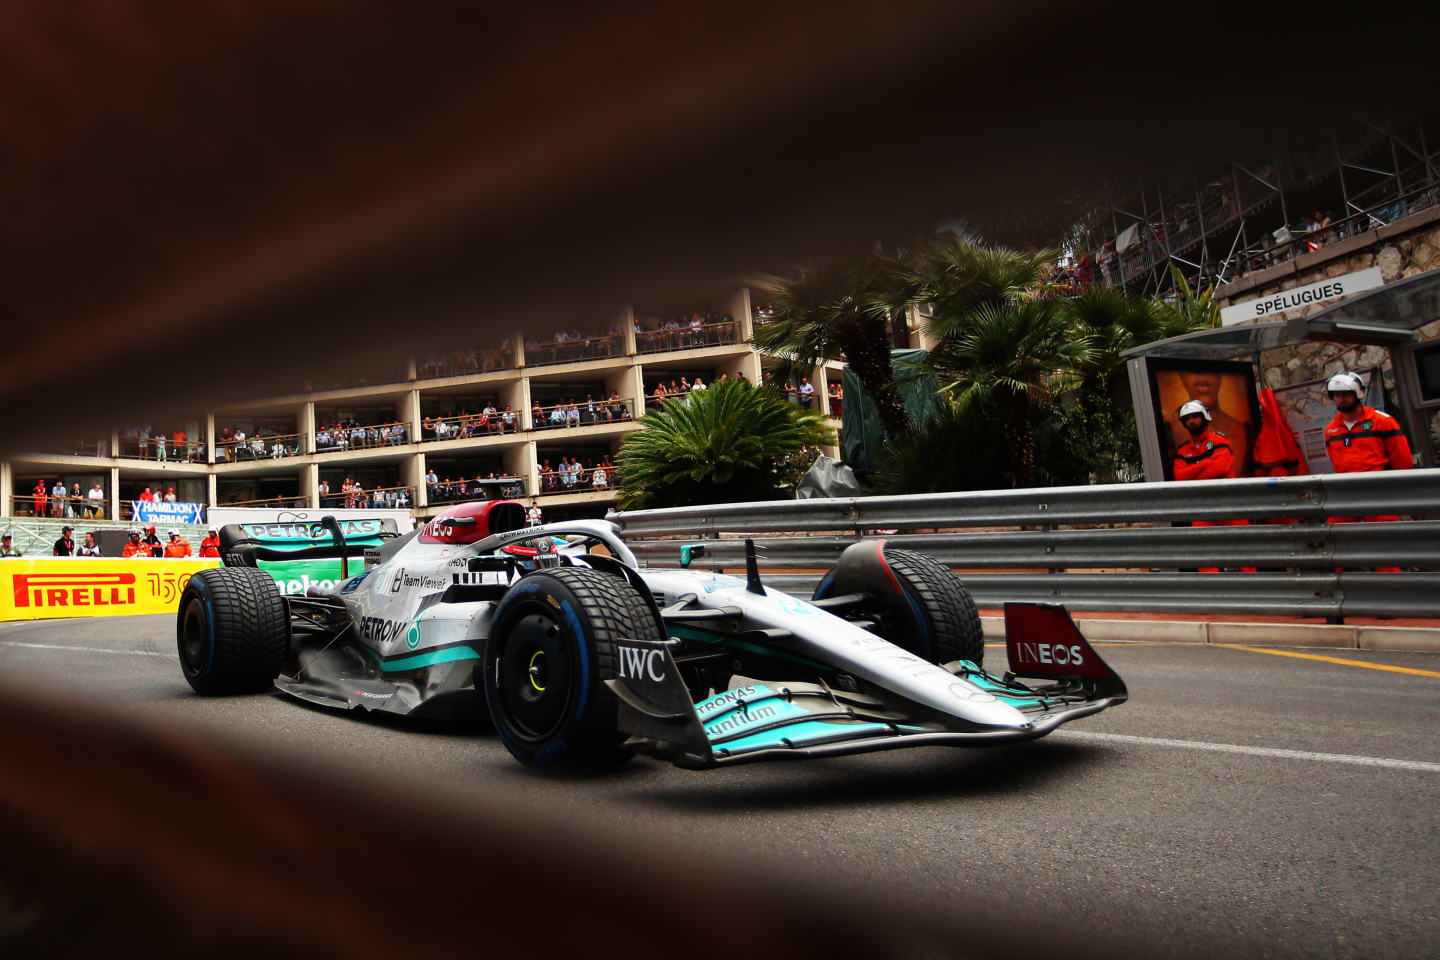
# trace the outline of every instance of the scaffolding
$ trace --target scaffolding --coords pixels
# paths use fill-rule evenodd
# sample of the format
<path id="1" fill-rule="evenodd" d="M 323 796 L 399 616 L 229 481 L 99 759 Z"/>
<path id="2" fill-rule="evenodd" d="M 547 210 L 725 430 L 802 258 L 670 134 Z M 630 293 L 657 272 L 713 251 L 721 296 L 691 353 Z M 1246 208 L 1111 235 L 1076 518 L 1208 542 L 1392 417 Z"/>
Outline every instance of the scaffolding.
<path id="1" fill-rule="evenodd" d="M 1204 176 L 1161 174 L 1142 180 L 1132 191 L 1119 193 L 1114 184 L 1107 185 L 1104 214 L 1090 230 L 1087 247 L 1079 262 L 1080 281 L 1125 287 L 1144 294 L 1166 296 L 1174 294 L 1173 264 L 1194 288 L 1215 284 L 1221 287 L 1239 277 L 1440 204 L 1440 110 L 1402 120 L 1346 119 L 1312 131 L 1308 136 L 1278 142 L 1250 157 L 1227 160 L 1209 169 Z"/>

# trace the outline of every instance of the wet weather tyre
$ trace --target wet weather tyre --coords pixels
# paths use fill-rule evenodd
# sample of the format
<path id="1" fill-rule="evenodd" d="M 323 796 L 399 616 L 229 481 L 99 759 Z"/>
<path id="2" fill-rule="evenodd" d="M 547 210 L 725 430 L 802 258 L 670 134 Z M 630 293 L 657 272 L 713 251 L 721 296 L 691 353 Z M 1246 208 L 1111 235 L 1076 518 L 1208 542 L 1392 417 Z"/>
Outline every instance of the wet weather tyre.
<path id="1" fill-rule="evenodd" d="M 941 664 L 963 659 L 980 666 L 984 653 L 983 631 L 977 608 L 967 588 L 944 564 L 924 554 L 902 549 L 885 549 L 883 557 L 900 589 L 899 596 L 890 591 L 882 593 L 878 608 L 869 612 L 886 639 L 933 663 Z"/>
<path id="2" fill-rule="evenodd" d="M 628 583 L 617 583 L 614 576 L 591 569 L 566 567 L 531 574 L 512 587 L 496 609 L 482 664 L 482 689 L 496 732 L 510 753 L 527 766 L 552 769 L 603 768 L 626 762 L 632 754 L 622 746 L 625 736 L 617 727 L 618 700 L 603 681 L 617 677 L 618 665 L 617 641 L 624 639 L 655 641 L 663 639 L 644 598 Z"/>
<path id="3" fill-rule="evenodd" d="M 183 674 L 194 690 L 204 696 L 256 692 L 269 689 L 280 669 L 290 644 L 290 626 L 287 608 L 272 578 L 259 569 L 248 567 L 221 567 L 202 570 L 190 578 L 181 594 L 177 618 L 177 646 Z"/>

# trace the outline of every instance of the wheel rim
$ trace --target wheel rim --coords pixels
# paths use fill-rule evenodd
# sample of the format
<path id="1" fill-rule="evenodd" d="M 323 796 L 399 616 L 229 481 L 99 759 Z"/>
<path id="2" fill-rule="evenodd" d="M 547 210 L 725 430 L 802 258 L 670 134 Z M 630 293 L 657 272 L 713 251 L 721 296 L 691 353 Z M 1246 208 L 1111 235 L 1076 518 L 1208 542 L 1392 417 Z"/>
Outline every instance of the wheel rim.
<path id="1" fill-rule="evenodd" d="M 516 733 L 527 740 L 545 740 L 563 724 L 571 698 L 573 675 L 567 650 L 567 639 L 560 625 L 542 609 L 521 616 L 510 628 L 500 660 L 497 683 L 507 714 Z"/>
<path id="2" fill-rule="evenodd" d="M 180 645 L 183 667 L 189 675 L 197 676 L 201 673 L 204 663 L 204 656 L 208 640 L 208 624 L 202 603 L 198 598 L 192 600 L 186 607 L 182 625 Z"/>

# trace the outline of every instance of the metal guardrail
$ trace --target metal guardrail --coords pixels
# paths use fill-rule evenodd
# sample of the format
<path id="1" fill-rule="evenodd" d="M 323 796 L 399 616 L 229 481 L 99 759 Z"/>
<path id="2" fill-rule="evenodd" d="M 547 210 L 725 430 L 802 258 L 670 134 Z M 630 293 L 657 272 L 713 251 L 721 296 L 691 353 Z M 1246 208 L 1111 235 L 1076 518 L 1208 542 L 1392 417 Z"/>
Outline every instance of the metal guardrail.
<path id="1" fill-rule="evenodd" d="M 640 560 L 658 567 L 676 564 L 679 540 L 706 539 L 706 568 L 729 569 L 743 566 L 743 535 L 755 536 L 773 586 L 806 595 L 845 547 L 861 536 L 885 535 L 894 546 L 927 552 L 960 571 L 980 605 L 995 607 L 1007 600 L 1054 600 L 1087 610 L 1269 614 L 1297 616 L 1440 616 L 1440 519 L 1440 470 L 1433 469 L 1347 475 L 1030 489 L 884 497 L 761 502 L 613 513 Z M 1415 519 L 1384 523 L 1328 523 L 1328 518 L 1398 515 Z M 1190 527 L 1173 523 L 1248 518 L 1249 526 Z M 1197 567 L 1256 567 L 1257 573 L 1197 574 Z M 1407 572 L 1374 574 L 1371 568 L 1396 566 Z"/>

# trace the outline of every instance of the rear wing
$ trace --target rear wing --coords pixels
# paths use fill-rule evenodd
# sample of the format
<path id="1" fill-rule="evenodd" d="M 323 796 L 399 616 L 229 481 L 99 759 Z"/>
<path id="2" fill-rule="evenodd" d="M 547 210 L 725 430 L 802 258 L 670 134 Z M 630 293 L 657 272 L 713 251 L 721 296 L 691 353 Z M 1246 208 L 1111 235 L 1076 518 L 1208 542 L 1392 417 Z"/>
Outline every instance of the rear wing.
<path id="1" fill-rule="evenodd" d="M 376 548 L 399 535 L 393 518 L 368 518 L 337 520 L 327 516 L 320 521 L 275 521 L 227 524 L 218 531 L 222 556 L 227 566 L 256 566 L 258 561 L 295 561 L 363 557 L 367 548 Z"/>

